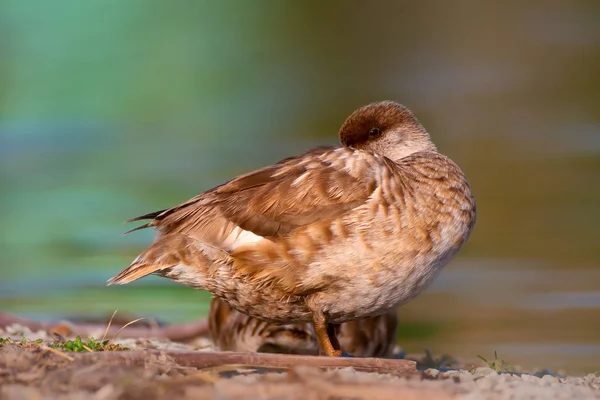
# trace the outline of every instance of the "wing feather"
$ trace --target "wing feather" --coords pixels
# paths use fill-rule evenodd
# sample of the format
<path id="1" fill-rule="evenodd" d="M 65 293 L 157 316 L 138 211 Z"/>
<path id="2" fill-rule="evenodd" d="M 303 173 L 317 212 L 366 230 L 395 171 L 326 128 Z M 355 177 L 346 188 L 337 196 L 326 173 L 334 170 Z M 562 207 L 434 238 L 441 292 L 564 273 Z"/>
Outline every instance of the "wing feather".
<path id="1" fill-rule="evenodd" d="M 158 228 L 158 236 L 152 245 L 137 258 L 129 268 L 110 282 L 117 283 L 133 280 L 150 273 L 164 270 L 178 264 L 209 266 L 212 258 L 201 249 L 213 248 L 225 254 L 218 257 L 228 257 L 227 254 L 243 259 L 243 255 L 265 243 L 276 243 L 296 229 L 318 222 L 330 221 L 365 203 L 378 185 L 376 169 L 369 166 L 383 161 L 373 154 L 347 148 L 317 148 L 297 157 L 285 159 L 278 163 L 241 176 L 201 194 L 173 208 L 146 214 L 132 220 L 151 219 L 151 221 L 133 230 L 154 227 Z M 265 267 L 259 262 L 251 271 Z"/>
<path id="2" fill-rule="evenodd" d="M 155 226 L 165 233 L 176 232 L 188 235 L 199 240 L 211 239 L 212 244 L 218 245 L 218 237 L 231 232 L 223 231 L 223 226 L 232 223 L 232 230 L 236 226 L 263 237 L 274 237 L 288 233 L 295 229 L 323 219 L 335 218 L 364 203 L 376 187 L 375 178 L 369 175 L 369 171 L 348 172 L 349 168 L 334 164 L 332 160 L 345 157 L 347 162 L 352 162 L 353 149 L 327 149 L 321 148 L 244 175 L 197 196 L 180 205 L 157 214 L 147 226 Z M 217 224 L 221 234 L 211 234 L 211 230 L 217 229 Z"/>

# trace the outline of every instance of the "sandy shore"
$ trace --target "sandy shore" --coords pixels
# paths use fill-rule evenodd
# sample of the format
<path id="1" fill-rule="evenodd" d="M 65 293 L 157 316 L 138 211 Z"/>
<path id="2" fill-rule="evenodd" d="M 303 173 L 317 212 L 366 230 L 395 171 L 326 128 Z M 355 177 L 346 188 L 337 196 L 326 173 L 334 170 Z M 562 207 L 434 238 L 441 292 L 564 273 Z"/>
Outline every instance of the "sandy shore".
<path id="1" fill-rule="evenodd" d="M 600 376 L 590 374 L 584 377 L 559 377 L 551 375 L 538 376 L 529 374 L 499 373 L 490 368 L 441 371 L 434 369 L 416 370 L 414 362 L 402 360 L 390 361 L 398 369 L 385 372 L 362 372 L 353 367 L 323 368 L 298 364 L 275 368 L 252 365 L 235 365 L 228 362 L 217 365 L 206 360 L 216 354 L 199 351 L 189 352 L 189 346 L 166 341 L 126 339 L 120 342 L 135 350 L 130 352 L 92 353 L 69 353 L 49 348 L 45 343 L 0 343 L 0 399 L 160 399 L 164 398 L 193 399 L 395 399 L 600 399 Z M 44 336 L 44 332 L 31 332 L 32 340 L 37 336 Z M 193 355 L 187 358 L 176 356 L 183 353 Z M 212 350 L 208 343 L 203 350 Z"/>

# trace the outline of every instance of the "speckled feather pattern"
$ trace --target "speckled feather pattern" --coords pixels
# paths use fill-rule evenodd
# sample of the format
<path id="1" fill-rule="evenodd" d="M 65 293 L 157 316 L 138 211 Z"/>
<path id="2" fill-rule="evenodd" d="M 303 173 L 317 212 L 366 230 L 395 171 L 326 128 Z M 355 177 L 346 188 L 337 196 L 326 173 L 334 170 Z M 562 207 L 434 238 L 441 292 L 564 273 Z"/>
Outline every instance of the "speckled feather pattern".
<path id="1" fill-rule="evenodd" d="M 276 325 L 250 317 L 233 309 L 218 298 L 213 298 L 209 312 L 209 325 L 211 337 L 215 346 L 221 350 L 226 351 L 257 352 L 273 352 L 291 354 L 299 354 L 318 355 L 318 345 L 312 324 L 307 323 Z M 397 328 L 397 319 L 396 310 L 391 310 L 379 316 L 342 323 L 337 330 L 337 336 L 343 351 L 358 357 L 391 357 L 394 351 Z"/>

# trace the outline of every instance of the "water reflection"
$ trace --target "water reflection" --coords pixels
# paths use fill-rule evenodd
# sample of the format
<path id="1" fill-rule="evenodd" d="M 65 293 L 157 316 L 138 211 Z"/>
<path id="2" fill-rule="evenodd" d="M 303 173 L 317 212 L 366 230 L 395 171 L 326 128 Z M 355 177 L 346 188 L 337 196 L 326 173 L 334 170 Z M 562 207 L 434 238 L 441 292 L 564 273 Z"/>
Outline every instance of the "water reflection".
<path id="1" fill-rule="evenodd" d="M 183 7 L 156 1 L 134 4 L 57 1 L 34 9 L 17 0 L 4 2 L 0 14 L 0 51 L 5 62 L 0 69 L 0 198 L 5 211 L 0 221 L 0 308 L 45 319 L 73 315 L 110 313 L 114 308 L 171 320 L 193 319 L 206 312 L 207 295 L 153 278 L 127 288 L 104 288 L 104 280 L 124 267 L 152 238 L 151 231 L 122 236 L 127 218 L 180 202 L 233 176 L 317 145 L 335 143 L 337 128 L 351 110 L 369 101 L 389 98 L 407 103 L 429 130 L 440 149 L 459 163 L 472 183 L 478 202 L 478 223 L 469 244 L 431 290 L 401 310 L 401 319 L 409 331 L 401 333 L 406 350 L 419 351 L 424 347 L 469 357 L 502 349 L 507 362 L 528 366 L 542 361 L 534 346 L 541 342 L 563 355 L 543 360 L 545 367 L 566 366 L 573 370 L 594 370 L 590 361 L 573 348 L 597 345 L 600 325 L 598 236 L 600 193 L 600 89 L 596 73 L 600 68 L 600 11 L 595 1 L 545 2 L 542 8 L 520 3 L 501 4 L 466 2 L 373 3 L 368 7 L 335 2 L 311 6 L 291 3 L 197 3 Z M 416 326 L 434 326 L 427 335 L 415 336 Z"/>

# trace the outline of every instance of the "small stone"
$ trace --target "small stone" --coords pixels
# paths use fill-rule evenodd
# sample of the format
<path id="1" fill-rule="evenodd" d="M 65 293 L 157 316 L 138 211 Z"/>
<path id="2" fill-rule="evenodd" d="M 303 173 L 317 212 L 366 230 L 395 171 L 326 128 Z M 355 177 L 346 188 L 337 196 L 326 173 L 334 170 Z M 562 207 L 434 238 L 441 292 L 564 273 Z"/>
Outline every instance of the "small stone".
<path id="1" fill-rule="evenodd" d="M 460 381 L 464 383 L 469 382 L 471 382 L 475 380 L 475 376 L 471 373 L 468 371 L 464 370 L 460 370 L 459 374 L 455 375 L 460 379 Z"/>
<path id="2" fill-rule="evenodd" d="M 579 385 L 584 385 L 585 383 L 584 379 L 580 377 L 570 377 L 572 378 L 567 378 L 567 382 L 572 384 Z"/>
<path id="3" fill-rule="evenodd" d="M 474 375 L 479 376 L 498 375 L 497 371 L 494 370 L 494 369 L 487 367 L 481 367 L 476 369 Z"/>
<path id="4" fill-rule="evenodd" d="M 493 374 L 490 374 L 477 380 L 475 383 L 476 384 L 478 389 L 483 390 L 489 391 L 494 390 L 498 383 L 496 379 L 497 374 L 497 372 L 495 377 Z"/>
<path id="5" fill-rule="evenodd" d="M 430 368 L 426 370 L 425 369 L 424 374 L 432 378 L 437 378 L 440 373 L 440 371 L 436 369 Z"/>
<path id="6" fill-rule="evenodd" d="M 583 377 L 584 380 L 587 381 L 593 382 L 596 378 L 597 377 L 594 373 L 590 373 Z"/>
<path id="7" fill-rule="evenodd" d="M 502 383 L 500 384 L 506 383 L 512 380 L 512 374 L 504 373 L 500 374 L 499 375 L 496 379 L 498 383 Z"/>
<path id="8" fill-rule="evenodd" d="M 541 379 L 546 382 L 551 383 L 560 383 L 559 379 L 557 377 L 550 375 L 544 375 Z"/>
<path id="9" fill-rule="evenodd" d="M 521 377 L 523 381 L 539 384 L 540 384 L 541 380 L 541 378 L 539 378 L 533 375 L 527 374 L 522 374 Z"/>

